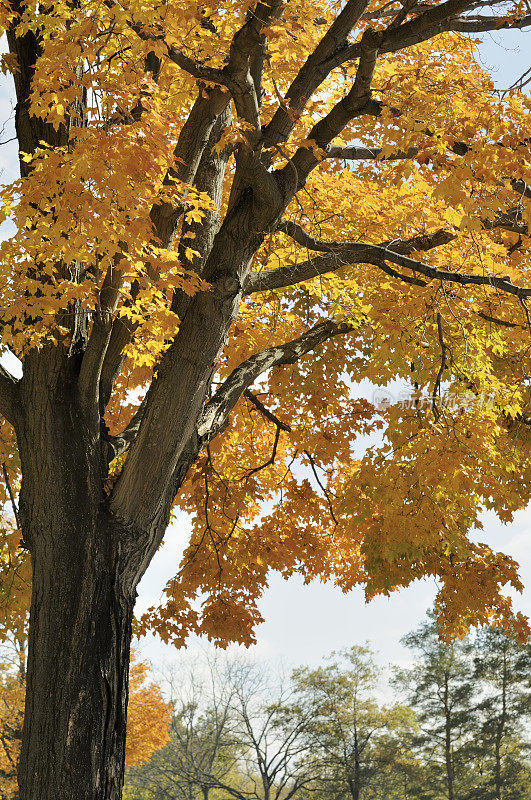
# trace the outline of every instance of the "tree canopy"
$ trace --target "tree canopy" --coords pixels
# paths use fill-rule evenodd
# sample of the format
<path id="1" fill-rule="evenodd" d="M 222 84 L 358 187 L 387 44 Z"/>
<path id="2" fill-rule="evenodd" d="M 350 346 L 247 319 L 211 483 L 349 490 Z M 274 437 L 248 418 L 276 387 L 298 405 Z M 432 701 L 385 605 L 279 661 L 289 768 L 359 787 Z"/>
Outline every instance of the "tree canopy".
<path id="1" fill-rule="evenodd" d="M 250 639 L 268 569 L 334 578 L 344 589 L 363 582 L 370 597 L 430 574 L 440 577 L 439 605 L 450 628 L 491 618 L 517 627 L 499 584 L 519 585 L 514 562 L 467 538 L 482 505 L 493 506 L 504 521 L 528 500 L 526 417 L 528 339 L 529 99 L 518 87 L 501 98 L 477 59 L 475 33 L 528 25 L 524 4 L 489 3 L 489 16 L 469 14 L 471 2 L 400 4 L 331 3 L 97 3 L 84 1 L 74 9 L 70 3 L 3 5 L 3 20 L 13 52 L 2 59 L 17 84 L 21 177 L 3 189 L 3 213 L 17 228 L 1 245 L 3 347 L 23 359 L 33 349 L 55 346 L 80 354 L 79 391 L 92 392 L 97 378 L 110 468 L 105 484 L 112 513 L 140 520 L 152 511 L 138 480 L 162 479 L 175 455 L 173 414 L 182 402 L 175 358 L 191 299 L 242 298 L 223 350 L 216 356 L 197 409 L 189 409 L 201 450 L 176 501 L 195 516 L 194 533 L 178 576 L 167 588 L 167 604 L 148 613 L 143 624 L 179 641 L 191 628 L 218 639 Z M 356 396 L 355 383 L 365 378 L 381 386 L 399 375 L 411 388 L 411 403 L 379 408 Z M 356 460 L 351 450 L 356 435 L 385 426 L 385 443 Z M 18 467 L 10 426 L 3 426 L 5 461 L 15 484 Z M 231 229 L 241 195 L 251 198 L 245 229 Z M 230 274 L 228 240 L 252 270 Z M 3 374 L 3 410 L 11 421 L 14 381 Z M 165 414 L 143 411 L 159 404 L 164 391 Z M 193 601 L 199 591 L 208 597 L 199 613 Z M 199 332 L 195 347 L 209 351 Z M 39 57 L 30 65 L 30 43 Z M 264 501 L 274 509 L 262 516 Z"/>

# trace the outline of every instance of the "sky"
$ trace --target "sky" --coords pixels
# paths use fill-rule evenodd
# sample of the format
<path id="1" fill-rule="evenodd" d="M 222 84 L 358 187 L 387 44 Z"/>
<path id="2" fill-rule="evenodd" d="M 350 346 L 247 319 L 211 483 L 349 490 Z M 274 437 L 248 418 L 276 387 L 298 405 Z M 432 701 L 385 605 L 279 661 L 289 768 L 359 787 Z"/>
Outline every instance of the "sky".
<path id="1" fill-rule="evenodd" d="M 249 649 L 248 657 L 275 663 L 281 661 L 287 668 L 300 664 L 316 665 L 331 652 L 369 641 L 377 652 L 377 659 L 382 666 L 392 663 L 405 664 L 410 661 L 410 654 L 400 643 L 400 637 L 418 625 L 433 602 L 436 591 L 435 584 L 427 580 L 421 581 L 386 598 L 379 598 L 366 605 L 361 588 L 346 595 L 331 583 L 313 583 L 305 586 L 297 576 L 286 581 L 274 573 L 260 604 L 260 610 L 265 620 L 256 630 L 257 643 Z M 512 523 L 504 525 L 491 513 L 484 514 L 480 540 L 514 557 L 520 563 L 522 580 L 527 587 L 525 594 L 513 597 L 516 609 L 531 614 L 531 508 L 517 513 Z M 484 35 L 480 53 L 482 63 L 493 75 L 499 88 L 509 87 L 530 65 L 531 31 L 521 32 L 498 32 Z M 137 604 L 137 613 L 159 603 L 164 585 L 176 573 L 180 555 L 188 539 L 189 520 L 181 513 L 168 530 L 164 542 L 141 582 Z M 140 654 L 157 665 L 169 664 L 178 658 L 174 648 L 163 644 L 155 637 L 146 637 L 135 645 Z M 3 123 L 8 121 L 0 135 L 0 144 L 12 136 L 12 123 L 7 120 L 12 114 L 13 95 L 9 80 L 0 75 L 0 132 Z M 7 182 L 17 175 L 16 145 L 11 142 L 0 146 L 0 179 Z M 193 639 L 188 646 L 191 653 L 205 646 Z M 17 365 L 12 361 L 5 364 L 17 371 Z"/>

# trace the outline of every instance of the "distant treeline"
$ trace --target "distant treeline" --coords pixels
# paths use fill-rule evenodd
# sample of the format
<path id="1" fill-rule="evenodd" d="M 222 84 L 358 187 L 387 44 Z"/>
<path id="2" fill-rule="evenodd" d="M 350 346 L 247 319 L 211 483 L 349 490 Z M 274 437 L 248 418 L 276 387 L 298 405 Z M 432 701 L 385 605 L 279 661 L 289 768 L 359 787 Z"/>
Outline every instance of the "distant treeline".
<path id="1" fill-rule="evenodd" d="M 331 655 L 320 668 L 299 667 L 287 678 L 281 678 L 262 665 L 206 658 L 187 671 L 172 675 L 173 713 L 169 744 L 154 754 L 148 762 L 127 772 L 125 800 L 398 800 L 528 800 L 531 796 L 530 746 L 527 725 L 531 707 L 531 644 L 519 644 L 496 629 L 486 629 L 448 646 L 440 642 L 432 617 L 402 640 L 413 654 L 413 667 L 392 669 L 393 703 L 378 702 L 380 673 L 369 646 L 357 646 Z"/>

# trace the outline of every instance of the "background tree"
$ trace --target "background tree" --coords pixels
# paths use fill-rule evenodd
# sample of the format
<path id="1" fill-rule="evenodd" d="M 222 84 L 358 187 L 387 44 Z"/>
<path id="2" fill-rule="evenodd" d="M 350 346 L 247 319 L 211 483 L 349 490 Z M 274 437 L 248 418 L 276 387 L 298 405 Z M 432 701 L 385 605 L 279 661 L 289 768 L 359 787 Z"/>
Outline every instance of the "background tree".
<path id="1" fill-rule="evenodd" d="M 179 800 L 209 799 L 219 782 L 230 780 L 226 776 L 234 774 L 236 762 L 241 752 L 240 739 L 235 729 L 233 703 L 234 690 L 229 662 L 221 663 L 219 659 L 195 661 L 189 669 L 181 665 L 166 676 L 169 685 L 173 711 L 168 744 L 153 756 L 149 763 L 127 771 L 126 798 L 158 798 L 162 796 Z"/>
<path id="2" fill-rule="evenodd" d="M 426 762 L 418 751 L 417 742 L 418 726 L 414 711 L 409 707 L 397 704 L 389 709 L 383 709 L 386 716 L 386 725 L 377 738 L 374 756 L 375 770 L 366 797 L 376 800 L 423 800 L 431 783 L 431 764 Z"/>
<path id="3" fill-rule="evenodd" d="M 505 635 L 499 628 L 481 630 L 474 641 L 473 651 L 475 666 L 474 676 L 484 691 L 479 703 L 479 733 L 481 737 L 482 779 L 478 788 L 478 796 L 500 800 L 504 798 L 524 798 L 530 786 L 529 753 L 529 741 L 526 735 L 531 706 L 531 644 L 522 645 Z"/>
<path id="4" fill-rule="evenodd" d="M 396 670 L 395 685 L 404 692 L 408 702 L 416 713 L 420 729 L 417 745 L 424 751 L 424 760 L 436 763 L 436 780 L 431 788 L 435 797 L 445 796 L 450 800 L 463 797 L 466 793 L 469 774 L 467 762 L 467 745 L 476 732 L 478 721 L 475 711 L 473 668 L 465 644 L 457 641 L 447 645 L 439 640 L 435 622 L 432 616 L 415 631 L 404 637 L 402 641 L 414 653 L 415 663 L 413 667 Z"/>
<path id="5" fill-rule="evenodd" d="M 308 764 L 301 761 L 300 756 L 309 749 L 302 739 L 304 721 L 286 716 L 283 691 L 266 668 L 233 660 L 220 670 L 215 662 L 207 664 L 207 680 L 201 682 L 196 675 L 190 677 L 178 699 L 174 699 L 174 711 L 169 744 L 152 758 L 148 765 L 129 771 L 126 786 L 126 797 L 130 800 L 141 800 L 163 796 L 175 800 L 188 800 L 229 797 L 239 800 L 289 800 L 297 796 L 313 782 L 313 775 Z"/>
<path id="6" fill-rule="evenodd" d="M 243 749 L 241 767 L 245 779 L 243 791 L 235 791 L 224 784 L 220 787 L 239 800 L 292 800 L 311 787 L 315 778 L 312 766 L 306 759 L 310 748 L 304 734 L 309 720 L 303 715 L 298 718 L 286 713 L 292 690 L 278 680 L 273 684 L 267 670 L 255 665 L 242 663 L 235 670 L 235 711 Z"/>
<path id="7" fill-rule="evenodd" d="M 330 665 L 316 669 L 302 668 L 294 673 L 295 694 L 297 701 L 292 710 L 295 717 L 300 716 L 304 730 L 303 734 L 308 744 L 309 758 L 318 777 L 317 795 L 335 800 L 354 800 L 382 796 L 402 796 L 404 774 L 414 766 L 414 759 L 407 748 L 415 722 L 410 710 L 399 706 L 381 708 L 373 697 L 379 675 L 370 648 L 355 645 L 349 650 L 332 655 Z"/>
<path id="8" fill-rule="evenodd" d="M 523 0 L 489 3 L 489 14 L 480 14 L 475 0 L 410 3 L 261 0 L 257 3 L 138 0 L 4 1 L 0 12 L 9 47 L 2 64 L 14 79 L 20 176 L 1 191 L 8 236 L 0 248 L 0 341 L 22 378 L 1 367 L 0 389 L 6 494 L 22 480 L 17 509 L 23 546 L 31 560 L 32 589 L 25 720 L 19 774 L 21 800 L 118 800 L 122 790 L 131 623 L 137 584 L 162 540 L 174 502 L 194 515 L 194 529 L 179 572 L 167 587 L 167 604 L 146 614 L 142 624 L 182 643 L 191 630 L 221 641 L 250 640 L 268 570 L 332 578 L 344 589 L 363 583 L 370 598 L 429 574 L 440 577 L 439 616 L 446 636 L 478 621 L 494 620 L 525 636 L 528 623 L 513 614 L 500 586 L 520 586 L 515 562 L 466 537 L 486 501 L 505 519 L 529 499 L 529 449 L 526 437 L 528 348 L 529 100 L 517 87 L 502 98 L 478 64 L 470 34 L 528 26 L 531 19 Z M 397 376 L 406 380 L 414 396 L 408 408 L 379 409 L 352 396 L 352 382 L 366 378 L 380 385 Z M 351 447 L 356 435 L 386 425 L 385 443 L 354 462 Z M 441 398 L 443 385 L 454 395 L 451 404 Z"/>

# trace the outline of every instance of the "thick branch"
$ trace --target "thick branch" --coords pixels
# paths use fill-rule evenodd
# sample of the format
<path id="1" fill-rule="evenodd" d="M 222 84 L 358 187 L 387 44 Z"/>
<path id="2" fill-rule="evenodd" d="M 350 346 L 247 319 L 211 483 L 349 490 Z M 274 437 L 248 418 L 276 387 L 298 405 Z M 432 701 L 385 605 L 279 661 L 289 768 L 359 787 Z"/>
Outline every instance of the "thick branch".
<path id="1" fill-rule="evenodd" d="M 356 25 L 368 4 L 368 0 L 348 0 L 341 12 L 321 40 L 314 51 L 308 58 L 286 93 L 283 103 L 277 110 L 264 131 L 263 143 L 266 148 L 279 144 L 287 139 L 293 129 L 298 113 L 302 112 L 308 101 L 319 86 L 328 75 L 330 70 L 326 63 L 332 54 L 346 44 L 348 36 Z"/>
<path id="2" fill-rule="evenodd" d="M 198 433 L 201 438 L 207 437 L 209 440 L 214 437 L 226 422 L 231 411 L 239 399 L 259 376 L 275 366 L 295 363 L 304 355 L 332 337 L 349 332 L 353 327 L 346 323 L 338 323 L 328 320 L 317 325 L 296 339 L 278 346 L 269 348 L 255 354 L 235 368 L 206 406 L 198 425 Z"/>
<path id="3" fill-rule="evenodd" d="M 440 245 L 449 242 L 454 236 L 445 231 L 440 231 L 426 238 L 425 245 L 430 245 L 422 247 L 422 237 L 415 239 L 379 245 L 360 243 L 351 243 L 335 246 L 333 251 L 297 264 L 250 274 L 244 288 L 244 294 L 248 295 L 254 292 L 276 289 L 294 285 L 321 275 L 335 271 L 343 266 L 359 263 L 373 264 L 390 272 L 386 262 L 390 262 L 424 276 L 430 280 L 434 279 L 466 285 L 478 285 L 491 286 L 520 298 L 531 296 L 531 288 L 517 286 L 507 277 L 467 274 L 440 269 L 410 258 L 404 253 Z M 397 273 L 396 277 L 405 278 Z"/>
<path id="4" fill-rule="evenodd" d="M 103 413 L 110 400 L 115 382 L 120 373 L 125 356 L 123 352 L 133 337 L 136 326 L 124 317 L 120 316 L 114 318 L 110 335 L 107 342 L 104 346 L 104 357 L 100 372 L 99 386 L 100 412 Z M 134 301 L 134 286 L 132 292 Z"/>
<path id="5" fill-rule="evenodd" d="M 164 185 L 170 185 L 176 180 L 193 185 L 200 161 L 216 121 L 230 103 L 230 93 L 218 87 L 208 90 L 207 98 L 203 96 L 203 90 L 201 90 L 181 130 L 174 152 L 176 167 L 169 169 L 164 181 Z M 164 247 L 171 248 L 176 228 L 183 211 L 182 205 L 175 205 L 165 202 L 154 204 L 151 215 L 155 235 Z"/>
<path id="6" fill-rule="evenodd" d="M 249 10 L 246 22 L 234 36 L 230 46 L 228 63 L 223 71 L 227 76 L 227 82 L 236 106 L 237 114 L 251 124 L 258 132 L 261 126 L 260 115 L 259 86 L 255 85 L 255 80 L 252 73 L 252 68 L 255 64 L 255 56 L 263 46 L 263 36 L 262 31 L 281 15 L 285 0 L 261 0 L 254 10 Z"/>
<path id="7" fill-rule="evenodd" d="M 216 120 L 196 172 L 194 184 L 198 191 L 207 193 L 213 204 L 212 209 L 205 211 L 202 219 L 198 222 L 183 220 L 178 248 L 180 264 L 185 268 L 193 271 L 201 277 L 205 261 L 211 250 L 215 236 L 220 226 L 220 212 L 225 172 L 231 148 L 226 148 L 221 152 L 215 152 L 214 147 L 218 142 L 224 130 L 231 122 L 230 106 L 228 104 Z M 171 310 L 182 319 L 190 298 L 184 292 L 175 290 L 173 294 Z M 186 247 L 191 243 L 194 251 L 200 254 L 189 259 L 186 254 Z"/>
<path id="8" fill-rule="evenodd" d="M 308 135 L 308 139 L 314 141 L 318 148 L 325 149 L 336 136 L 340 134 L 349 121 L 369 110 L 371 98 L 371 84 L 382 39 L 382 33 L 368 28 L 364 33 L 360 42 L 359 62 L 353 86 L 346 96 L 339 101 L 326 116 L 316 123 Z M 319 158 L 313 151 L 306 147 L 300 147 L 294 155 L 290 163 L 284 169 L 296 169 L 298 176 L 299 185 L 303 185 L 309 173 L 319 162 Z"/>
<path id="9" fill-rule="evenodd" d="M 448 0 L 448 2 L 430 8 L 418 17 L 394 28 L 378 32 L 370 28 L 365 31 L 357 43 L 340 48 L 321 68 L 326 74 L 347 60 L 360 59 L 353 87 L 347 95 L 338 102 L 330 112 L 313 127 L 308 136 L 318 147 L 326 151 L 330 143 L 352 119 L 362 114 L 380 114 L 380 105 L 371 100 L 371 84 L 377 58 L 380 53 L 390 52 L 432 37 L 447 18 L 469 7 L 470 3 L 465 0 Z M 298 174 L 299 185 L 303 185 L 308 174 L 320 161 L 314 150 L 301 146 L 285 169 L 296 167 Z M 400 156 L 412 157 L 411 153 Z"/>
<path id="10" fill-rule="evenodd" d="M 531 14 L 528 14 L 513 20 L 502 17 L 496 17 L 480 15 L 460 17 L 449 20 L 446 30 L 458 32 L 475 33 L 494 31 L 504 29 L 521 29 L 531 25 Z"/>
<path id="11" fill-rule="evenodd" d="M 213 68 L 199 62 L 188 56 L 176 47 L 172 45 L 168 47 L 167 52 L 169 59 L 198 80 L 214 83 L 224 84 L 225 80 L 222 70 Z"/>
<path id="12" fill-rule="evenodd" d="M 210 152 L 222 133 L 223 126 L 230 123 L 229 93 L 214 89 L 208 98 L 198 97 L 180 134 L 175 153 L 182 153 L 188 160 L 183 165 L 179 163 L 178 172 L 171 169 L 165 179 L 168 183 L 175 174 L 187 182 L 194 183 L 198 190 L 208 192 L 219 210 L 223 181 L 228 153 L 214 154 Z M 101 407 L 105 408 L 109 401 L 114 383 L 120 372 L 124 357 L 124 349 L 133 337 L 136 326 L 123 318 L 116 318 L 113 323 L 111 335 L 106 347 L 105 357 L 101 371 Z M 152 208 L 151 218 L 154 225 L 155 233 L 165 246 L 170 247 L 183 207 L 165 203 Z M 189 229 L 197 234 L 192 247 L 206 257 L 211 249 L 213 238 L 219 227 L 219 216 L 217 211 L 207 212 L 201 223 L 189 225 Z M 176 291 L 171 309 L 182 318 L 189 299 Z M 202 263 L 188 265 L 201 274 Z M 132 294 L 134 299 L 135 289 L 133 285 Z M 182 264 L 187 263 L 183 256 Z"/>
<path id="13" fill-rule="evenodd" d="M 445 31 L 468 32 L 485 32 L 490 30 L 507 29 L 519 29 L 531 24 L 530 15 L 526 15 L 517 20 L 510 20 L 503 16 L 482 17 L 466 16 L 459 15 L 474 7 L 478 4 L 465 0 L 448 0 L 448 2 L 433 6 L 423 6 L 427 9 L 421 14 L 394 28 L 390 27 L 386 30 L 380 49 L 381 53 L 395 52 L 427 40 Z M 343 48 L 332 56 L 333 68 L 359 57 L 361 53 L 361 42 L 356 42 Z"/>
<path id="14" fill-rule="evenodd" d="M 336 158 L 346 160 L 375 160 L 380 158 L 384 161 L 401 160 L 414 158 L 419 152 L 418 148 L 411 147 L 406 151 L 398 150 L 394 153 L 388 156 L 381 158 L 382 148 L 372 148 L 357 146 L 340 146 L 334 145 L 326 148 L 325 154 L 327 158 Z"/>
<path id="15" fill-rule="evenodd" d="M 414 250 L 425 251 L 448 243 L 454 239 L 455 235 L 445 229 L 440 229 L 432 233 L 418 235 L 405 240 L 401 239 L 389 240 L 382 242 L 377 246 L 389 248 L 394 252 L 407 255 Z M 339 242 L 323 242 L 312 237 L 296 222 L 282 219 L 279 223 L 277 229 L 289 236 L 300 245 L 310 250 L 321 252 L 337 252 L 351 246 L 351 243 Z M 359 243 L 352 243 L 353 247 Z"/>
<path id="16" fill-rule="evenodd" d="M 107 270 L 100 294 L 98 306 L 93 316 L 92 328 L 82 360 L 78 380 L 80 395 L 84 401 L 98 408 L 100 391 L 100 380 L 104 363 L 112 332 L 114 316 L 118 301 L 120 288 L 123 282 L 122 274 L 112 263 Z M 110 389 L 106 389 L 108 396 L 107 403 L 110 396 Z"/>
<path id="17" fill-rule="evenodd" d="M 19 146 L 20 162 L 20 172 L 23 177 L 29 173 L 32 166 L 21 158 L 22 153 L 33 153 L 41 141 L 54 146 L 66 144 L 68 133 L 66 125 L 62 124 L 56 129 L 50 124 L 41 119 L 30 114 L 30 104 L 31 86 L 36 64 L 42 52 L 41 45 L 33 31 L 28 31 L 22 36 L 17 35 L 16 27 L 22 14 L 25 10 L 25 3 L 20 0 L 13 0 L 10 5 L 14 14 L 13 21 L 7 31 L 7 39 L 10 52 L 16 56 L 17 69 L 13 73 L 17 100 L 15 116 L 15 126 Z"/>
<path id="18" fill-rule="evenodd" d="M 109 463 L 115 458 L 126 452 L 130 447 L 136 438 L 145 409 L 146 403 L 146 398 L 144 397 L 137 410 L 124 430 L 118 435 L 109 437 L 105 440 L 108 447 L 107 458 Z"/>

